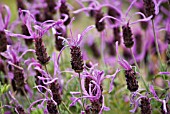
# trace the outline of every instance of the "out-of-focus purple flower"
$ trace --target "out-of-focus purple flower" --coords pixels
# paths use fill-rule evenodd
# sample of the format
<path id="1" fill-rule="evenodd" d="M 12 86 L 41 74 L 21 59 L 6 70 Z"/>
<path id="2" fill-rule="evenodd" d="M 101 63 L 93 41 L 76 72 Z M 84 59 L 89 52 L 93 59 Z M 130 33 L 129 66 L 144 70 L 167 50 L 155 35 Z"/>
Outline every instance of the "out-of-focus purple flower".
<path id="1" fill-rule="evenodd" d="M 0 4 L 0 41 L 1 39 L 0 46 L 0 52 L 3 52 L 7 50 L 7 39 L 6 35 L 4 31 L 6 30 L 4 29 L 7 29 L 10 19 L 11 14 L 10 11 L 9 7 L 6 5 L 4 5 Z M 6 15 L 5 16 L 3 15 L 4 13 L 4 11 Z M 6 9 L 6 13 L 5 11 Z"/>
<path id="2" fill-rule="evenodd" d="M 71 17 L 70 16 L 68 7 L 66 3 L 66 0 L 59 0 L 59 4 L 58 2 L 59 6 L 58 5 L 60 13 L 60 18 L 63 19 L 64 19 L 66 15 L 67 18 L 64 22 L 65 27 L 66 26 L 69 25 L 71 21 Z"/>

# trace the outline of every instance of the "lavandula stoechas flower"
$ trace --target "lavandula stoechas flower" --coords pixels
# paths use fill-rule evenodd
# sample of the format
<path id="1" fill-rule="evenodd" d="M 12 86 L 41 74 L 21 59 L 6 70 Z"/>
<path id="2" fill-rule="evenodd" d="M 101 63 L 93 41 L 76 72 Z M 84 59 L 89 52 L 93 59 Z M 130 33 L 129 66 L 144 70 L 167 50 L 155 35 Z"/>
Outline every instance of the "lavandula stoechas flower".
<path id="1" fill-rule="evenodd" d="M 20 10 L 18 9 L 26 10 L 27 8 L 26 9 L 26 5 L 25 1 L 21 0 L 17 0 L 16 3 L 17 1 L 17 9 Z M 30 35 L 28 30 L 26 26 L 27 25 L 22 24 L 21 26 L 22 32 L 22 34 L 29 36 Z M 29 46 L 30 45 L 34 42 L 33 41 L 32 39 L 24 39 L 27 46 L 28 45 Z"/>
<path id="2" fill-rule="evenodd" d="M 139 22 L 145 21 L 149 21 L 153 16 L 150 16 L 146 18 L 144 14 L 140 12 L 137 12 L 129 16 L 128 14 L 132 7 L 136 1 L 137 0 L 133 0 L 133 1 L 128 8 L 124 16 L 122 13 L 123 12 L 119 12 L 121 16 L 122 17 L 118 17 L 108 16 L 107 15 L 102 18 L 99 22 L 100 22 L 107 18 L 112 19 L 113 19 L 119 22 L 119 27 L 122 23 L 123 35 L 124 43 L 127 48 L 131 48 L 133 46 L 134 42 L 133 43 L 132 33 L 131 29 L 129 25 L 131 25 L 135 24 Z M 130 24 L 130 20 L 136 15 L 140 15 L 144 18 L 141 19 L 136 20 L 138 21 L 132 22 Z M 117 11 L 119 11 L 118 8 Z"/>
<path id="3" fill-rule="evenodd" d="M 47 64 L 50 59 L 50 58 L 47 54 L 46 49 L 43 42 L 42 38 L 45 33 L 51 28 L 57 25 L 59 25 L 63 23 L 63 21 L 61 20 L 58 21 L 48 20 L 42 23 L 39 24 L 41 25 L 38 25 L 34 17 L 29 11 L 25 10 L 19 10 L 20 14 L 20 17 L 23 22 L 27 27 L 30 34 L 30 36 L 23 35 L 19 34 L 15 34 L 8 31 L 6 31 L 9 36 L 12 36 L 20 38 L 29 39 L 34 39 L 35 43 L 35 49 L 37 58 L 39 62 L 43 65 Z M 33 23 L 34 25 L 34 32 L 33 29 L 31 25 Z M 49 23 L 51 24 L 48 24 Z"/>
<path id="4" fill-rule="evenodd" d="M 129 23 L 127 23 L 127 25 L 122 26 L 123 31 L 123 35 L 124 43 L 127 48 L 131 48 L 133 46 L 134 42 L 132 36 L 132 32 L 130 26 L 129 28 Z"/>
<path id="5" fill-rule="evenodd" d="M 61 95 L 60 85 L 60 81 L 59 78 L 60 80 L 59 74 L 60 76 L 58 69 L 58 65 L 56 61 L 56 59 L 54 56 L 55 61 L 54 59 L 54 73 L 53 77 L 55 78 L 52 78 L 50 74 L 47 74 L 44 70 L 39 67 L 33 68 L 37 70 L 41 73 L 41 74 L 45 76 L 45 77 L 38 76 L 39 80 L 43 80 L 42 81 L 46 86 L 41 85 L 38 85 L 33 88 L 37 88 L 38 91 L 42 94 L 46 96 L 46 98 L 41 99 L 37 100 L 30 105 L 29 110 L 30 112 L 32 107 L 32 106 L 36 104 L 41 101 L 42 101 L 41 105 L 39 106 L 43 107 L 43 104 L 46 100 L 47 102 L 47 109 L 50 114 L 58 114 L 58 111 L 57 106 L 59 106 L 60 105 L 62 100 Z M 43 88 L 47 91 L 45 92 L 50 94 L 50 98 L 49 95 L 41 92 L 40 88 Z M 32 65 L 36 65 L 36 61 L 35 63 L 32 63 Z M 57 55 L 54 52 L 53 56 Z M 56 74 L 58 74 L 58 78 L 57 79 Z M 49 89 L 46 87 L 48 85 L 49 87 Z M 30 66 L 28 67 L 31 67 L 31 63 Z"/>
<path id="6" fill-rule="evenodd" d="M 56 109 L 56 105 L 52 100 L 48 100 L 47 103 L 47 109 L 49 113 L 50 114 L 59 114 L 57 108 Z"/>
<path id="7" fill-rule="evenodd" d="M 62 26 L 58 27 L 57 27 L 54 29 L 53 30 L 54 33 L 53 33 L 55 36 L 55 47 L 57 51 L 62 51 L 60 50 L 64 47 L 63 40 L 58 38 L 58 36 L 65 37 L 67 37 L 66 31 L 66 27 Z"/>
<path id="8" fill-rule="evenodd" d="M 46 88 L 46 86 L 41 79 L 38 78 L 40 77 L 45 78 L 44 73 L 45 75 L 45 71 L 43 74 L 41 70 L 42 69 L 42 65 L 37 61 L 33 58 L 31 58 L 29 59 L 24 61 L 24 62 L 27 66 L 28 63 L 28 70 L 30 71 L 31 66 L 34 66 L 34 70 L 36 74 L 35 75 L 35 81 L 36 85 L 38 85 L 45 86 Z M 39 88 L 41 92 L 45 92 L 45 89 L 41 87 Z"/>
<path id="9" fill-rule="evenodd" d="M 148 17 L 152 15 L 152 21 L 159 12 L 159 7 L 161 3 L 165 1 L 166 0 L 157 0 L 159 1 L 153 0 L 143 0 L 143 6 L 145 15 Z"/>
<path id="10" fill-rule="evenodd" d="M 146 16 L 148 17 L 152 15 L 153 16 L 152 19 L 154 19 L 155 15 L 155 5 L 153 1 L 154 0 L 143 0 L 144 4 L 144 11 Z"/>
<path id="11" fill-rule="evenodd" d="M 18 56 L 18 53 L 20 52 L 16 52 L 12 46 L 9 46 L 9 47 L 6 52 L 0 54 L 3 56 L 7 59 L 7 62 L 8 64 L 13 66 L 13 72 L 14 78 L 13 78 L 15 82 L 17 88 L 21 88 L 25 85 L 24 70 L 21 66 L 20 63 L 22 59 L 23 56 L 28 52 L 36 52 L 32 49 L 29 49 L 24 51 L 21 55 L 22 56 Z"/>
<path id="12" fill-rule="evenodd" d="M 41 91 L 39 89 L 39 87 L 44 87 L 42 88 L 46 89 L 47 93 L 51 94 L 50 95 L 50 97 L 48 94 L 44 94 L 42 93 L 45 97 L 46 98 L 39 99 L 35 101 L 32 103 L 31 104 L 28 109 L 30 114 L 31 112 L 31 110 L 34 105 L 40 102 L 42 103 L 38 105 L 40 106 L 39 107 L 43 108 L 44 106 L 44 102 L 47 102 L 47 104 L 46 108 L 49 114 L 58 114 L 58 110 L 57 106 L 58 104 L 54 101 L 53 96 L 51 90 L 43 86 L 39 86 L 41 85 L 35 87 L 39 90 L 37 91 Z"/>
<path id="13" fill-rule="evenodd" d="M 68 16 L 66 22 L 65 20 L 64 25 L 67 26 L 71 21 L 71 19 L 68 7 L 66 1 L 67 0 L 60 0 L 60 8 L 59 6 L 60 18 L 63 19 L 66 17 L 63 15 L 67 15 Z"/>
<path id="14" fill-rule="evenodd" d="M 137 90 L 136 92 L 132 93 L 131 92 L 131 97 L 130 100 L 132 105 L 133 103 L 134 107 L 132 110 L 130 110 L 131 113 L 135 113 L 138 107 L 139 107 L 139 104 L 140 102 L 141 114 L 152 114 L 151 102 L 150 104 L 151 100 L 151 98 L 149 98 L 147 94 L 145 95 L 140 94 Z M 136 99 L 134 98 L 137 97 Z"/>
<path id="15" fill-rule="evenodd" d="M 81 52 L 80 47 L 79 45 L 82 39 L 87 32 L 93 28 L 94 28 L 94 25 L 87 27 L 80 35 L 79 33 L 76 39 L 72 37 L 72 38 L 65 39 L 65 38 L 60 36 L 57 38 L 60 38 L 64 40 L 68 45 L 67 45 L 64 47 L 63 48 L 60 52 L 60 54 L 58 58 L 58 64 L 59 62 L 59 58 L 61 54 L 61 53 L 65 48 L 69 46 L 70 47 L 71 59 L 71 65 L 73 70 L 77 73 L 81 73 L 83 70 L 83 64 L 84 66 L 83 62 L 83 58 Z"/>
<path id="16" fill-rule="evenodd" d="M 10 19 L 11 14 L 10 11 L 9 7 L 6 5 L 1 5 L 0 3 L 0 52 L 3 52 L 7 50 L 7 38 L 6 34 L 4 30 L 7 29 Z M 4 11 L 6 15 L 5 16 L 3 15 L 4 13 Z M 6 9 L 6 13 L 5 11 Z"/>
<path id="17" fill-rule="evenodd" d="M 117 21 L 113 19 L 110 19 L 110 23 L 113 25 L 116 25 L 114 26 L 113 27 L 113 34 L 114 38 L 113 42 L 115 43 L 113 43 L 114 45 L 117 40 L 120 45 L 121 41 L 120 30 L 120 26 L 118 22 L 117 24 Z M 120 11 L 114 8 L 110 7 L 108 7 L 108 16 L 111 16 L 117 18 L 121 18 L 121 14 Z"/>
<path id="18" fill-rule="evenodd" d="M 72 96 L 71 101 L 72 99 L 72 104 L 71 102 L 70 106 L 74 106 L 77 101 L 78 103 L 79 99 L 84 98 L 88 99 L 90 102 L 90 104 L 86 104 L 86 108 L 85 106 L 86 112 L 91 112 L 93 114 L 102 114 L 103 110 L 107 111 L 110 109 L 104 105 L 104 95 L 102 94 L 103 90 L 102 84 L 104 80 L 104 79 L 108 78 L 115 78 L 115 75 L 120 71 L 118 71 L 112 76 L 105 76 L 104 71 L 101 71 L 93 67 L 95 67 L 95 65 L 91 67 L 89 71 L 84 71 L 82 75 L 82 84 L 83 96 L 79 98 L 74 97 L 76 96 L 74 95 L 79 94 L 79 92 L 71 92 Z M 114 79 L 113 79 L 111 85 L 113 85 L 113 83 Z M 112 87 L 109 89 L 112 90 Z"/>
<path id="19" fill-rule="evenodd" d="M 126 60 L 122 59 L 118 54 L 118 62 L 125 70 L 125 74 L 127 85 L 127 89 L 128 89 L 132 92 L 133 92 L 137 91 L 139 87 L 138 82 L 136 79 L 136 78 L 135 74 L 136 76 L 136 71 L 133 70 L 131 65 L 129 65 L 129 64 Z"/>

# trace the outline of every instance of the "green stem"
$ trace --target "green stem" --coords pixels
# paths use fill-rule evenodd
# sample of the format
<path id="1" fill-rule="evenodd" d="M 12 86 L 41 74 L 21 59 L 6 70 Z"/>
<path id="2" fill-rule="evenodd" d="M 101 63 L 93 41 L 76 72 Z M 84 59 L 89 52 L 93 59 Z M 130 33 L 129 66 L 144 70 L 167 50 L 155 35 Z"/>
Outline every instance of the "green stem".
<path id="1" fill-rule="evenodd" d="M 81 93 L 81 98 L 83 96 L 83 92 L 81 86 L 82 85 L 81 80 L 80 73 L 78 73 L 79 75 L 79 81 Z M 83 109 L 85 112 L 84 102 L 83 98 L 81 99 L 82 101 L 83 105 Z"/>
<path id="2" fill-rule="evenodd" d="M 31 103 L 25 91 L 24 87 L 21 88 L 26 98 L 29 103 L 30 105 Z"/>
<path id="3" fill-rule="evenodd" d="M 159 49 L 158 42 L 155 31 L 154 20 L 152 18 L 152 25 L 154 37 L 155 45 L 156 45 L 156 49 L 160 63 L 162 69 L 163 67 L 162 61 Z"/>
<path id="4" fill-rule="evenodd" d="M 140 73 L 140 70 L 135 58 L 134 54 L 132 50 L 132 48 L 130 48 L 130 51 L 133 58 L 135 64 L 139 73 Z M 146 84 L 146 83 L 143 78 L 142 75 L 140 76 L 143 83 L 147 91 L 149 91 L 149 89 L 147 85 Z"/>
<path id="5" fill-rule="evenodd" d="M 64 102 L 62 100 L 62 103 L 66 109 L 69 113 L 69 114 L 73 114 L 72 113 L 68 108 Z"/>
<path id="6" fill-rule="evenodd" d="M 60 108 L 58 104 L 58 110 L 59 114 L 60 114 L 61 110 L 60 112 Z"/>
<path id="7" fill-rule="evenodd" d="M 45 64 L 44 66 L 47 73 L 48 74 L 49 74 L 48 71 L 47 66 Z"/>

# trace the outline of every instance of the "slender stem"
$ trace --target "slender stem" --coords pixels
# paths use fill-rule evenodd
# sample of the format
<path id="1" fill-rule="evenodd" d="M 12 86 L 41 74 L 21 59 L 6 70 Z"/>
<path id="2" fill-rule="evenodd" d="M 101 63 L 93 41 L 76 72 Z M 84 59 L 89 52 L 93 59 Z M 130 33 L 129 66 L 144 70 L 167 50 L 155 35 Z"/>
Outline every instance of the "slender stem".
<path id="1" fill-rule="evenodd" d="M 58 104 L 58 110 L 59 114 L 60 114 L 61 110 L 60 112 L 60 108 Z"/>
<path id="2" fill-rule="evenodd" d="M 81 98 L 83 96 L 83 92 L 81 86 L 82 85 L 81 80 L 80 73 L 78 73 L 79 75 L 79 81 L 81 93 Z M 83 109 L 85 112 L 84 102 L 83 98 L 81 99 L 82 101 L 83 105 Z"/>
<path id="3" fill-rule="evenodd" d="M 135 58 L 134 54 L 131 47 L 130 50 L 130 51 L 133 58 L 135 64 L 139 73 L 140 73 L 140 70 Z M 149 89 L 147 85 L 146 84 L 146 83 L 143 78 L 142 75 L 140 76 L 145 87 L 148 92 L 149 90 Z"/>
<path id="4" fill-rule="evenodd" d="M 152 25 L 154 37 L 155 45 L 156 45 L 156 49 L 160 63 L 162 68 L 163 68 L 162 60 L 161 57 L 158 45 L 158 42 L 155 31 L 154 20 L 152 18 Z"/>
<path id="5" fill-rule="evenodd" d="M 66 109 L 69 113 L 69 114 L 73 114 L 72 113 L 68 108 L 64 102 L 62 100 L 62 103 Z"/>
<path id="6" fill-rule="evenodd" d="M 49 74 L 48 71 L 47 66 L 45 64 L 44 66 L 47 73 L 48 74 Z"/>
<path id="7" fill-rule="evenodd" d="M 104 31 L 102 31 L 100 35 L 101 37 L 101 58 L 105 66 L 106 66 L 106 62 L 104 58 L 105 58 L 104 53 Z"/>
<path id="8" fill-rule="evenodd" d="M 24 87 L 21 88 L 26 98 L 29 103 L 30 105 L 31 103 L 25 91 Z"/>

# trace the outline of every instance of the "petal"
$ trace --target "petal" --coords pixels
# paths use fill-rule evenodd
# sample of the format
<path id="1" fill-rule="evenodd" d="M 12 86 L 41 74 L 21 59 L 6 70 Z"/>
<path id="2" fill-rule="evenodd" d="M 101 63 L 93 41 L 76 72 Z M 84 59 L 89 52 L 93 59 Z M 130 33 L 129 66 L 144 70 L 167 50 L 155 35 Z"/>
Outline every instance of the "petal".
<path id="1" fill-rule="evenodd" d="M 159 99 L 154 89 L 154 86 L 152 85 L 150 85 L 149 89 L 153 96 L 159 101 Z"/>
<path id="2" fill-rule="evenodd" d="M 118 68 L 115 73 L 110 77 L 111 79 L 110 88 L 109 89 L 109 93 L 113 90 L 114 84 L 114 80 L 116 77 L 118 72 L 119 74 L 120 70 Z"/>

